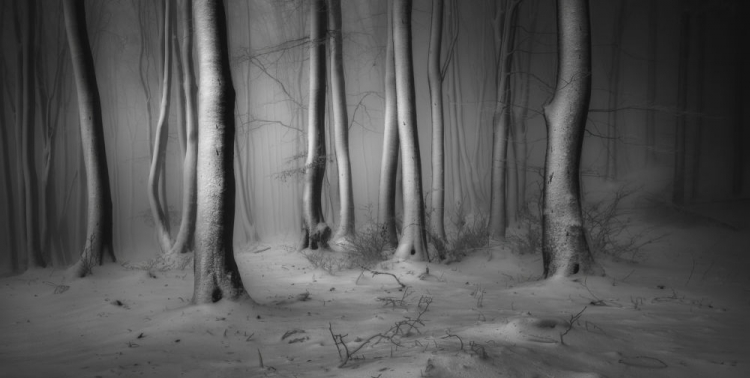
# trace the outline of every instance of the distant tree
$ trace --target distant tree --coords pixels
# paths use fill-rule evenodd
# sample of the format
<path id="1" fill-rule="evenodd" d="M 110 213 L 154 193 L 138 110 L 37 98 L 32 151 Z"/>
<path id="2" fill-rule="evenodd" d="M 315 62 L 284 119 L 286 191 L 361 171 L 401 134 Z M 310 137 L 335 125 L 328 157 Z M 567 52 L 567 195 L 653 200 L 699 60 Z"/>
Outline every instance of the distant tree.
<path id="1" fill-rule="evenodd" d="M 393 33 L 399 136 L 401 146 L 404 193 L 404 215 L 401 240 L 393 258 L 399 259 L 420 261 L 428 258 L 425 225 L 425 218 L 424 199 L 422 195 L 422 178 L 417 126 L 412 47 L 411 22 L 412 0 L 394 0 L 393 12 Z"/>
<path id="2" fill-rule="evenodd" d="M 225 9 L 222 0 L 195 0 L 194 5 L 194 16 L 196 36 L 198 43 L 199 70 L 200 74 L 198 119 L 199 131 L 197 171 L 197 222 L 195 234 L 194 291 L 192 302 L 196 304 L 212 303 L 224 298 L 235 300 L 247 295 L 234 257 L 233 244 L 235 192 L 235 179 L 233 170 L 235 127 L 234 111 L 235 95 L 230 70 Z"/>
<path id="3" fill-rule="evenodd" d="M 543 107 L 548 134 L 544 176 L 542 227 L 542 251 L 544 277 L 567 276 L 580 272 L 594 273 L 594 262 L 584 234 L 580 196 L 579 171 L 583 140 L 591 92 L 591 44 L 588 0 L 557 0 L 558 56 L 557 83 L 553 98 Z"/>
<path id="4" fill-rule="evenodd" d="M 300 244 L 300 249 L 326 247 L 331 232 L 323 217 L 321 201 L 323 180 L 325 173 L 326 160 L 325 129 L 324 119 L 325 114 L 326 72 L 326 47 L 327 12 L 325 0 L 315 0 L 311 2 L 310 17 L 310 71 L 308 121 L 308 143 L 307 158 L 305 164 L 305 177 L 303 195 L 303 238 Z"/>
<path id="5" fill-rule="evenodd" d="M 385 99 L 384 120 L 383 154 L 381 164 L 378 215 L 378 222 L 382 227 L 388 248 L 396 248 L 398 241 L 395 216 L 399 145 L 399 137 L 397 115 L 397 101 L 395 69 L 393 51 L 393 21 L 392 0 L 387 0 L 387 35 L 385 61 L 384 94 Z"/>
<path id="6" fill-rule="evenodd" d="M 111 195 L 106 155 L 101 105 L 94 64 L 86 28 L 86 18 L 84 0 L 64 0 L 63 5 L 69 48 L 77 91 L 83 152 L 87 178 L 88 212 L 85 246 L 79 260 L 71 270 L 76 276 L 83 277 L 90 273 L 93 266 L 101 264 L 105 250 L 115 262 L 113 246 L 113 216 Z"/>
<path id="7" fill-rule="evenodd" d="M 353 196 L 351 168 L 349 153 L 348 121 L 343 60 L 343 44 L 341 6 L 341 0 L 328 0 L 330 16 L 329 20 L 331 37 L 330 49 L 331 61 L 331 95 L 333 118 L 335 151 L 338 168 L 340 201 L 340 212 L 338 229 L 332 239 L 336 241 L 344 241 L 352 237 L 355 231 L 354 203 Z"/>

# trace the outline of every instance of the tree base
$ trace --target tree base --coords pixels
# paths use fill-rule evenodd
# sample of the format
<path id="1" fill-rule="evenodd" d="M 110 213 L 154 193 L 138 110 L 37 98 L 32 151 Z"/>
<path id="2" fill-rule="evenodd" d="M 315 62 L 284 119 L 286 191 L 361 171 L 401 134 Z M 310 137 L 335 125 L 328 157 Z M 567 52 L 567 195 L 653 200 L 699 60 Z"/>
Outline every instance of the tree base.
<path id="1" fill-rule="evenodd" d="M 308 248 L 312 250 L 323 249 L 329 248 L 328 242 L 330 241 L 332 232 L 329 226 L 326 223 L 322 222 L 316 225 L 315 229 L 311 231 L 306 226 L 305 228 L 300 241 L 298 250 L 300 251 Z"/>

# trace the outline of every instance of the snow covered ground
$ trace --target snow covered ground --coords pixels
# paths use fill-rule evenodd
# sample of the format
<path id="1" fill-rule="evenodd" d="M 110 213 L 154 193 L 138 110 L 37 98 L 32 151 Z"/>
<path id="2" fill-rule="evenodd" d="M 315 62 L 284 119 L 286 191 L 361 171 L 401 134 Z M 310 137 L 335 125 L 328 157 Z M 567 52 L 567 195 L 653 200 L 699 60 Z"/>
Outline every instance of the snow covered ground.
<path id="1" fill-rule="evenodd" d="M 635 224 L 666 234 L 666 238 L 644 247 L 638 263 L 600 259 L 608 275 L 542 282 L 540 255 L 518 255 L 498 250 L 476 251 L 461 261 L 447 265 L 420 263 L 383 263 L 374 270 L 393 274 L 408 288 L 404 290 L 393 277 L 350 269 L 332 274 L 313 268 L 303 255 L 292 250 L 293 241 L 252 245 L 236 253 L 246 286 L 255 303 L 220 302 L 214 305 L 191 306 L 192 271 L 145 271 L 112 264 L 96 268 L 93 276 L 79 280 L 65 280 L 61 270 L 45 269 L 0 279 L 0 377 L 108 377 L 112 376 L 191 377 L 703 377 L 750 377 L 750 252 L 750 229 L 746 204 L 730 203 L 705 209 L 693 207 L 694 214 L 672 211 L 638 213 Z M 370 340 L 342 367 L 334 336 L 344 340 L 350 353 L 374 335 L 385 335 Z"/>

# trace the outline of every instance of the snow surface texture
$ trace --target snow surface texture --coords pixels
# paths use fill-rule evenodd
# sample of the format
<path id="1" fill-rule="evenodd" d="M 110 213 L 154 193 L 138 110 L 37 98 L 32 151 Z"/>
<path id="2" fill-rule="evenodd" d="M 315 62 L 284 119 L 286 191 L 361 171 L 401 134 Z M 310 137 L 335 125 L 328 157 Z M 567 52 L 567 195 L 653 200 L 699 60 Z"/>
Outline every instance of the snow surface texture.
<path id="1" fill-rule="evenodd" d="M 406 294 L 393 277 L 352 270 L 330 274 L 312 267 L 302 254 L 293 252 L 294 241 L 254 245 L 236 253 L 245 284 L 256 303 L 222 301 L 214 305 L 191 306 L 192 269 L 162 272 L 128 269 L 116 263 L 95 268 L 93 277 L 65 282 L 61 270 L 43 269 L 0 280 L 0 377 L 173 377 L 669 377 L 750 377 L 750 347 L 747 317 L 750 312 L 750 241 L 747 222 L 737 231 L 712 221 L 643 217 L 639 224 L 669 233 L 666 238 L 645 247 L 639 263 L 614 262 L 600 257 L 608 276 L 541 281 L 541 256 L 520 256 L 497 249 L 476 252 L 457 263 L 446 265 L 407 262 L 382 264 L 374 269 L 394 274 L 408 287 Z M 373 335 L 383 334 L 357 351 L 343 367 L 332 334 L 341 336 L 351 352 Z M 392 331 L 399 322 L 412 320 L 413 329 Z M 427 297 L 433 300 L 415 323 Z"/>

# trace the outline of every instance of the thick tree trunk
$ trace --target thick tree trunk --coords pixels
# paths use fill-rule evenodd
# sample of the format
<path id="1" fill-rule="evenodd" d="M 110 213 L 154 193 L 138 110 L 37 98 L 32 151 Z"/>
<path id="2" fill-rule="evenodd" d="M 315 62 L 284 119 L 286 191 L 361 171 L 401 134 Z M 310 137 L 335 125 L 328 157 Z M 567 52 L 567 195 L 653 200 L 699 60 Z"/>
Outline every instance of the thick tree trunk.
<path id="1" fill-rule="evenodd" d="M 214 303 L 223 298 L 234 300 L 247 296 L 234 256 L 233 243 L 235 192 L 235 179 L 233 169 L 235 126 L 234 112 L 235 94 L 230 73 L 226 18 L 222 0 L 196 0 L 194 4 L 196 36 L 198 43 L 200 81 L 199 86 L 199 132 L 197 174 L 198 189 L 197 194 L 197 222 L 195 236 L 194 294 L 192 300 L 194 304 Z"/>
<path id="2" fill-rule="evenodd" d="M 401 240 L 394 256 L 397 259 L 421 261 L 429 258 L 428 254 L 425 227 L 424 199 L 422 195 L 422 182 L 420 154 L 419 150 L 416 111 L 411 32 L 411 16 L 412 0 L 394 0 L 393 19 L 394 30 L 393 34 L 399 134 L 401 145 L 404 189 L 404 215 Z"/>
<path id="3" fill-rule="evenodd" d="M 193 248 L 194 236 L 196 226 L 197 192 L 196 172 L 198 141 L 197 108 L 195 98 L 197 90 L 195 83 L 195 74 L 192 54 L 193 48 L 193 21 L 192 2 L 185 0 L 181 9 L 184 23 L 183 45 L 182 49 L 184 68 L 183 72 L 184 76 L 182 90 L 185 100 L 185 154 L 183 162 L 183 196 L 181 224 L 170 254 L 186 253 Z"/>
<path id="4" fill-rule="evenodd" d="M 432 18 L 430 32 L 430 38 L 428 54 L 428 83 L 430 92 L 432 127 L 432 179 L 431 202 L 432 212 L 430 217 L 431 225 L 431 230 L 434 236 L 444 241 L 446 237 L 444 222 L 445 204 L 445 144 L 442 89 L 442 77 L 440 65 L 443 11 L 444 4 L 443 0 L 435 0 L 432 4 Z"/>
<path id="5" fill-rule="evenodd" d="M 687 118 L 686 114 L 687 108 L 688 76 L 688 65 L 690 42 L 690 15 L 688 10 L 684 9 L 681 14 L 680 23 L 679 48 L 678 57 L 677 109 L 678 113 L 675 126 L 674 159 L 672 201 L 675 204 L 680 205 L 684 204 L 685 198 L 685 163 L 686 157 L 685 153 L 687 129 Z"/>
<path id="6" fill-rule="evenodd" d="M 579 179 L 580 160 L 591 91 L 591 55 L 590 26 L 588 0 L 557 0 L 558 38 L 558 76 L 554 96 L 544 108 L 548 134 L 544 180 L 542 226 L 542 248 L 544 277 L 567 276 L 578 272 L 593 273 L 595 265 L 584 234 L 581 205 Z"/>
<path id="7" fill-rule="evenodd" d="M 379 195 L 378 222 L 383 229 L 385 241 L 388 247 L 392 249 L 398 245 L 398 239 L 396 227 L 395 216 L 399 145 L 395 70 L 393 52 L 393 23 L 392 0 L 388 0 L 387 10 L 387 34 L 385 62 L 384 94 L 385 98 L 384 121 L 383 153 L 381 165 Z"/>
<path id="8" fill-rule="evenodd" d="M 340 212 L 338 229 L 333 239 L 337 241 L 345 241 L 353 236 L 355 231 L 355 223 L 351 168 L 349 154 L 348 120 L 343 61 L 343 45 L 341 11 L 341 0 L 328 0 L 330 5 L 330 24 L 331 42 L 330 46 L 331 62 L 331 96 L 333 115 L 333 123 L 335 135 L 334 141 L 338 171 L 338 178 L 340 202 Z"/>
<path id="9" fill-rule="evenodd" d="M 88 204 L 87 228 L 85 246 L 79 261 L 73 268 L 74 274 L 82 278 L 90 273 L 93 266 L 102 264 L 103 252 L 107 251 L 114 262 L 115 256 L 112 243 L 113 215 L 102 118 L 101 106 L 95 71 L 86 28 L 84 0 L 63 0 L 64 14 L 72 65 L 77 89 L 80 119 L 81 136 L 87 180 Z"/>
<path id="10" fill-rule="evenodd" d="M 325 248 L 330 237 L 330 229 L 325 223 L 322 212 L 322 188 L 326 165 L 325 128 L 324 119 L 325 115 L 326 72 L 325 55 L 327 19 L 327 13 L 325 0 L 315 0 L 311 2 L 310 27 L 310 89 L 308 113 L 308 145 L 307 158 L 305 164 L 305 179 L 303 193 L 303 210 L 304 234 L 300 249 L 308 248 L 312 249 Z"/>
<path id="11" fill-rule="evenodd" d="M 155 226 L 156 237 L 162 254 L 168 253 L 171 249 L 172 243 L 170 233 L 170 226 L 165 214 L 165 207 L 161 200 L 159 181 L 165 168 L 165 164 L 168 135 L 168 124 L 171 88 L 171 66 L 172 50 L 170 34 L 173 0 L 166 0 L 166 8 L 164 13 L 163 52 L 163 59 L 162 94 L 160 112 L 156 129 L 154 150 L 151 159 L 148 181 L 148 198 Z"/>

